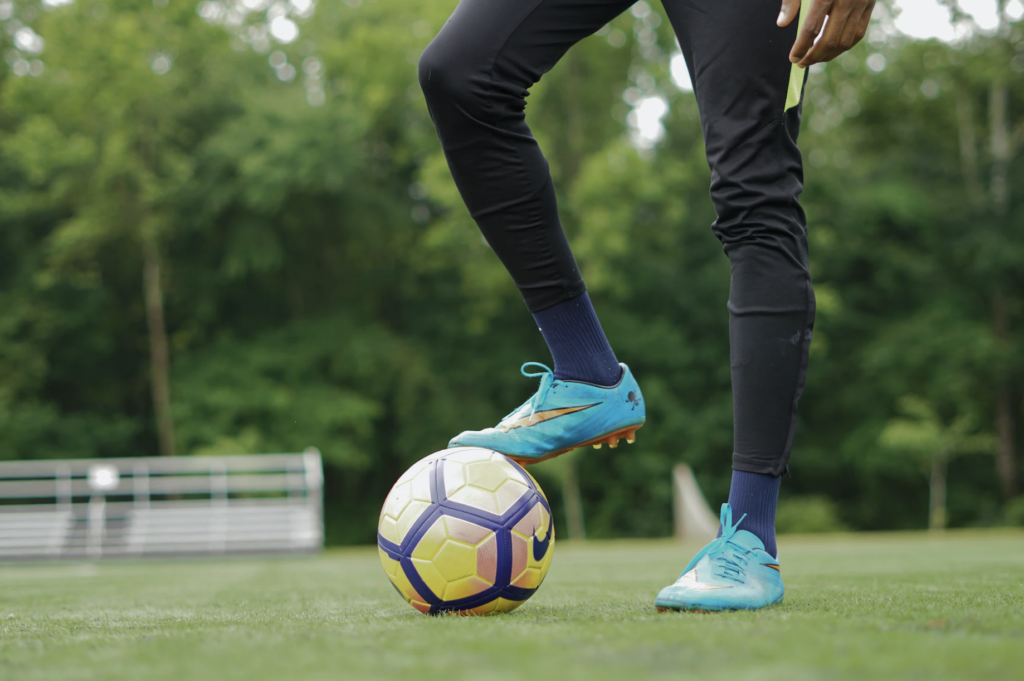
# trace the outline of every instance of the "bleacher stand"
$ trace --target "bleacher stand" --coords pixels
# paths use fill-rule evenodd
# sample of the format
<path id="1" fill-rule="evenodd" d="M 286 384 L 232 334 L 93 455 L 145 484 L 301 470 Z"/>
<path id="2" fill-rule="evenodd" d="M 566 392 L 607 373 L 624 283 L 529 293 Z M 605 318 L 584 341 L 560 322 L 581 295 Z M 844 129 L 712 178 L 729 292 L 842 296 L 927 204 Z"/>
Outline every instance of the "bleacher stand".
<path id="1" fill-rule="evenodd" d="M 322 493 L 323 479 L 321 455 L 315 448 L 303 453 L 206 457 L 161 457 L 82 460 L 0 462 L 0 561 L 25 560 L 69 560 L 178 555 L 315 552 L 323 547 Z"/>

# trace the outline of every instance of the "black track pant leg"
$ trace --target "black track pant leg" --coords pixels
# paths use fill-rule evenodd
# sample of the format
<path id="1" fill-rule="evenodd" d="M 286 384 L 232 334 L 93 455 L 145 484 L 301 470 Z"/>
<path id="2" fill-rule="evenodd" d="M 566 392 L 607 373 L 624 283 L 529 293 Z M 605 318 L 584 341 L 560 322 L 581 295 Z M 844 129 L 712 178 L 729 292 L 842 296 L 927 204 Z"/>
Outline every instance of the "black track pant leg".
<path id="1" fill-rule="evenodd" d="M 419 79 L 453 177 L 471 214 L 487 240 L 510 273 L 532 313 L 582 294 L 586 289 L 562 229 L 548 165 L 525 120 L 526 97 L 530 87 L 549 71 L 573 44 L 590 35 L 633 4 L 633 0 L 463 0 L 419 60 Z"/>
<path id="2" fill-rule="evenodd" d="M 731 364 L 734 408 L 734 469 L 777 476 L 785 472 L 796 426 L 796 407 L 804 386 L 815 308 L 808 263 L 805 215 L 797 199 L 803 187 L 802 158 L 796 142 L 800 123 L 799 101 L 806 73 L 791 66 L 787 55 L 796 37 L 797 21 L 785 28 L 776 27 L 779 4 L 762 0 L 664 0 L 665 8 L 680 41 L 694 84 L 712 177 L 711 196 L 718 216 L 713 229 L 732 265 L 729 303 Z"/>

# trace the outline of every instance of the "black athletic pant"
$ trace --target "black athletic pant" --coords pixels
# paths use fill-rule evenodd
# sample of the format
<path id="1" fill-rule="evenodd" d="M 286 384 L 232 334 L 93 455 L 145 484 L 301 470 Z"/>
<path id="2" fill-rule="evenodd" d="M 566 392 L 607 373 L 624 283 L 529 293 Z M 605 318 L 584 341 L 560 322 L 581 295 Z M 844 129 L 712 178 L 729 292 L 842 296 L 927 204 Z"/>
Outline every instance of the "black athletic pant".
<path id="1" fill-rule="evenodd" d="M 795 428 L 797 403 L 803 388 L 815 306 L 808 265 L 805 218 L 797 199 L 802 189 L 802 162 L 797 143 L 804 72 L 792 69 L 787 56 L 796 36 L 797 21 L 786 28 L 776 27 L 779 0 L 664 0 L 665 9 L 680 42 L 694 85 L 712 178 L 711 195 L 718 217 L 713 227 L 731 263 L 729 310 L 734 416 L 734 469 L 778 476 L 785 470 Z M 560 225 L 549 167 L 525 120 L 525 98 L 529 89 L 573 44 L 590 35 L 631 6 L 635 0 L 463 0 L 419 60 L 419 79 L 453 176 L 462 197 L 490 245 L 508 269 L 531 311 L 538 311 L 581 294 L 586 288 Z"/>

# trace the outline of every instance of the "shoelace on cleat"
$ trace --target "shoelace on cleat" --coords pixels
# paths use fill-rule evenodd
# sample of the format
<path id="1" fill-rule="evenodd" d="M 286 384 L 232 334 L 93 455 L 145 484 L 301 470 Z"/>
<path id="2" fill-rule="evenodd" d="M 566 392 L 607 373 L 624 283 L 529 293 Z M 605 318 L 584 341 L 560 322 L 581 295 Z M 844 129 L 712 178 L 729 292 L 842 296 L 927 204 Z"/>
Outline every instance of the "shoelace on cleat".
<path id="1" fill-rule="evenodd" d="M 695 555 L 680 576 L 685 575 L 706 555 L 711 559 L 713 576 L 743 584 L 745 580 L 746 567 L 750 561 L 745 557 L 746 549 L 730 542 L 746 514 L 742 516 L 733 525 L 731 506 L 727 503 L 722 505 L 720 520 L 722 531 L 722 535 L 711 542 Z"/>
<path id="2" fill-rule="evenodd" d="M 528 405 L 531 407 L 530 416 L 531 423 L 539 405 L 543 403 L 544 399 L 554 383 L 554 376 L 553 372 L 550 368 L 543 364 L 535 362 L 526 362 L 521 367 L 521 373 L 524 377 L 531 378 L 541 377 L 541 380 L 537 392 L 528 400 L 504 417 L 501 421 L 504 421 L 520 411 Z M 532 366 L 539 367 L 544 371 L 533 373 L 527 372 L 527 368 Z"/>
<path id="3" fill-rule="evenodd" d="M 726 579 L 741 584 L 746 582 L 745 578 L 746 566 L 749 561 L 739 553 L 733 552 L 730 554 L 720 554 L 712 557 L 713 565 L 713 574 L 719 578 Z"/>

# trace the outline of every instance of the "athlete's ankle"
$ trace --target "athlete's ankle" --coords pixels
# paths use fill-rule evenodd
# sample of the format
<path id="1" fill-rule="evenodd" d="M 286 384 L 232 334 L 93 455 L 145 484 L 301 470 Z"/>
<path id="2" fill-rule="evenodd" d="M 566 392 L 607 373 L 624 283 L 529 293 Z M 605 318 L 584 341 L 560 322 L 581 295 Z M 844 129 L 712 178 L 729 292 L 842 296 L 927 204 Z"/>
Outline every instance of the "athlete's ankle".
<path id="1" fill-rule="evenodd" d="M 733 470 L 729 499 L 729 503 L 732 508 L 734 520 L 746 515 L 739 528 L 748 531 L 756 536 L 764 543 L 766 552 L 777 558 L 777 551 L 775 531 L 775 520 L 781 477 Z"/>
<path id="2" fill-rule="evenodd" d="M 556 379 L 581 381 L 601 386 L 612 386 L 618 383 L 623 373 L 617 359 L 609 344 L 587 293 L 559 303 L 552 307 L 532 314 L 552 354 L 554 362 L 554 375 Z"/>

